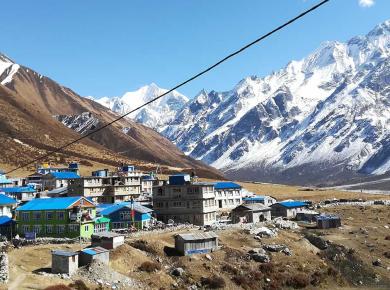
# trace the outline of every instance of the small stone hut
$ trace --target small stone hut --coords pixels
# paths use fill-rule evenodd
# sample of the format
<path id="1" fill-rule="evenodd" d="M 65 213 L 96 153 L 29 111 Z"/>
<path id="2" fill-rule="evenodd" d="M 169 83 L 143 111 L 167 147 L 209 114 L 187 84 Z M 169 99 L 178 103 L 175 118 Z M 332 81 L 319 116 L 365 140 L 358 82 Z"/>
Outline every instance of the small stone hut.
<path id="1" fill-rule="evenodd" d="M 67 251 L 59 250 L 55 250 L 53 251 L 52 252 L 52 273 L 57 274 L 59 273 L 64 274 L 68 274 L 70 275 L 74 273 L 78 268 L 79 258 L 79 254 L 76 252 Z"/>
<path id="2" fill-rule="evenodd" d="M 187 255 L 203 253 L 207 253 L 218 249 L 218 236 L 213 232 L 194 232 L 196 233 L 179 234 L 175 236 L 175 249 L 182 255 Z"/>
<path id="3" fill-rule="evenodd" d="M 250 223 L 263 222 L 269 220 L 271 220 L 271 208 L 268 207 L 262 204 L 243 204 L 233 209 L 231 215 L 233 224 L 234 223 Z"/>
<path id="4" fill-rule="evenodd" d="M 341 219 L 339 216 L 335 215 L 325 214 L 323 214 L 316 217 L 317 228 L 322 229 L 332 228 L 336 228 L 341 226 Z"/>
<path id="5" fill-rule="evenodd" d="M 109 263 L 109 250 L 106 249 L 101 247 L 94 247 L 90 248 L 87 248 L 81 251 L 80 252 L 80 260 L 79 267 L 91 264 L 93 260 L 98 260 L 108 265 Z"/>
<path id="6" fill-rule="evenodd" d="M 101 233 L 97 233 L 92 235 L 92 240 L 91 242 L 93 247 L 99 246 L 109 250 L 117 248 L 119 246 L 124 244 L 124 236 L 113 232 L 103 232 Z"/>

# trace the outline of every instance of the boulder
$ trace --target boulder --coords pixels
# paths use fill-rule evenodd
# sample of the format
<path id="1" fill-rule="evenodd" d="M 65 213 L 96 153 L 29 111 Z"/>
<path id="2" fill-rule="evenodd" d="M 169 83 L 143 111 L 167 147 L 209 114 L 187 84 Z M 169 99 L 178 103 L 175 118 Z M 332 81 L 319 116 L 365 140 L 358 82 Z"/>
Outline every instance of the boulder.
<path id="1" fill-rule="evenodd" d="M 251 257 L 254 261 L 262 263 L 269 263 L 270 261 L 270 259 L 269 255 L 260 253 L 256 253 L 252 255 L 251 256 Z"/>
<path id="2" fill-rule="evenodd" d="M 286 248 L 288 247 L 286 245 L 278 244 L 270 244 L 268 245 L 264 245 L 263 248 L 264 249 L 271 252 L 280 252 Z"/>
<path id="3" fill-rule="evenodd" d="M 306 237 L 307 240 L 316 247 L 321 250 L 324 250 L 328 248 L 328 242 L 322 238 L 318 236 L 311 234 L 307 234 Z"/>
<path id="4" fill-rule="evenodd" d="M 178 277 L 182 276 L 184 273 L 185 272 L 183 268 L 179 267 L 178 268 L 174 268 L 171 272 L 171 275 Z"/>

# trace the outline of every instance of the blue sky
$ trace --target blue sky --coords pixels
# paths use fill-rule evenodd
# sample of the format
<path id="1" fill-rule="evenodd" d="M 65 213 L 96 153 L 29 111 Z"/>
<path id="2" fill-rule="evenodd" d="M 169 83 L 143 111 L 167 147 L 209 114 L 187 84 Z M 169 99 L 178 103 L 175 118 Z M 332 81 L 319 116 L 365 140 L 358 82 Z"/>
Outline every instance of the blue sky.
<path id="1" fill-rule="evenodd" d="M 318 2 L 314 0 L 256 0 L 252 1 L 206 0 L 127 1 L 67 0 L 60 1 L 44 0 L 14 0 L 1 3 L 0 21 L 1 33 L 0 51 L 6 54 L 20 64 L 24 64 L 74 90 L 81 95 L 104 96 L 117 96 L 152 82 L 157 83 L 160 87 L 169 88 L 182 81 L 222 57 Z M 353 36 L 366 33 L 377 24 L 389 18 L 390 0 L 333 0 L 319 10 L 308 16 L 197 80 L 179 90 L 191 98 L 202 89 L 229 90 L 241 79 L 250 75 L 263 76 L 284 66 L 289 60 L 303 58 L 325 40 L 346 40 Z"/>

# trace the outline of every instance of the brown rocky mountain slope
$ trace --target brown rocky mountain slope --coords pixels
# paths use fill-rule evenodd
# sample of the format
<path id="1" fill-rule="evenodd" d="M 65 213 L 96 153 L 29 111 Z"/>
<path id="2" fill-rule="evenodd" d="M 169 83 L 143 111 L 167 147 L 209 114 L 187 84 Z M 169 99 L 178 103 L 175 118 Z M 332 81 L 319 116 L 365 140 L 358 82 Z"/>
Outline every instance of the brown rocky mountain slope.
<path id="1" fill-rule="evenodd" d="M 53 117 L 57 115 L 73 116 L 88 112 L 97 122 L 97 126 L 92 126 L 83 132 L 84 134 L 95 128 L 107 123 L 119 116 L 94 101 L 81 97 L 69 88 L 64 87 L 47 77 L 41 75 L 26 67 L 13 64 L 8 68 L 0 73 L 0 100 L 1 107 L 0 114 L 0 145 L 4 154 L 0 157 L 0 164 L 18 165 L 42 154 L 51 149 L 77 138 L 79 134 L 67 128 Z M 63 157 L 83 158 L 105 164 L 116 164 L 120 162 L 133 162 L 154 167 L 158 164 L 168 167 L 183 168 L 189 171 L 193 169 L 201 176 L 220 177 L 221 175 L 217 170 L 185 155 L 173 144 L 164 137 L 151 129 L 127 119 L 123 119 L 118 122 L 93 135 L 88 139 L 67 149 Z M 11 60 L 0 54 L 0 61 L 5 60 L 11 63 Z"/>

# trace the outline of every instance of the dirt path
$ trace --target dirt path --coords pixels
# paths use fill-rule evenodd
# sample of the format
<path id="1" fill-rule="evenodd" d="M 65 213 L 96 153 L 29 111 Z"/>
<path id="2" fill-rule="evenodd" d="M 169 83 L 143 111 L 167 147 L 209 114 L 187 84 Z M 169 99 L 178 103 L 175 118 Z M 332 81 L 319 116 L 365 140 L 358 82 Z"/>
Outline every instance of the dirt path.
<path id="1" fill-rule="evenodd" d="M 26 277 L 26 274 L 21 274 L 17 276 L 15 280 L 11 282 L 8 286 L 8 290 L 16 290 L 21 289 L 21 286 L 24 281 Z"/>

